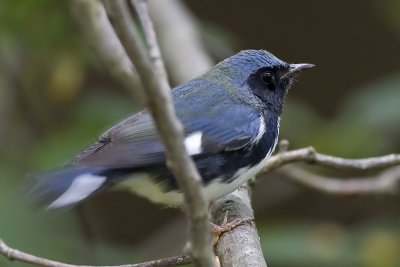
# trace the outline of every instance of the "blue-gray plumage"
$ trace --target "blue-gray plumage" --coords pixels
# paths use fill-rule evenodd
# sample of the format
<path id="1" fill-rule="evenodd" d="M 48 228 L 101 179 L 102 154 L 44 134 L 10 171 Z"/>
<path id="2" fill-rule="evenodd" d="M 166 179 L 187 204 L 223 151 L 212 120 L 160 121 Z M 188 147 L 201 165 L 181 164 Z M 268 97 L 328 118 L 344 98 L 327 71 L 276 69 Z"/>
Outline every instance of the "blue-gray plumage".
<path id="1" fill-rule="evenodd" d="M 312 67 L 312 64 L 287 64 L 265 50 L 245 50 L 219 63 L 208 72 L 173 89 L 172 94 L 176 112 L 185 129 L 185 146 L 192 157 L 203 179 L 205 197 L 211 201 L 231 192 L 258 172 L 275 148 L 279 132 L 279 123 L 284 100 L 294 76 L 299 70 Z M 158 136 L 155 125 L 147 109 L 138 113 L 121 122 L 104 133 L 96 143 L 78 155 L 62 169 L 41 174 L 41 178 L 31 192 L 40 199 L 48 201 L 51 208 L 55 208 L 73 205 L 104 189 L 112 187 L 127 187 L 136 193 L 154 202 L 172 206 L 182 205 L 183 198 L 174 177 L 166 167 L 164 147 Z"/>

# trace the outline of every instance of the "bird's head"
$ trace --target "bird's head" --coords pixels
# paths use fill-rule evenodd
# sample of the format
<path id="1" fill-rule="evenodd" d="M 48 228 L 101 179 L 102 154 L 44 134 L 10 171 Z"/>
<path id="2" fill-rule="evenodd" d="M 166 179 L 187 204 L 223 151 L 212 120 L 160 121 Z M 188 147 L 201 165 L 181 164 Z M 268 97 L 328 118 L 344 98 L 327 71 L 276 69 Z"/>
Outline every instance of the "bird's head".
<path id="1" fill-rule="evenodd" d="M 214 69 L 215 73 L 222 73 L 227 79 L 225 82 L 229 87 L 238 89 L 239 94 L 245 97 L 246 102 L 250 102 L 250 104 L 261 105 L 280 114 L 282 110 L 283 102 L 295 75 L 301 70 L 313 67 L 314 65 L 305 63 L 299 64 L 289 64 L 279 59 L 267 51 L 263 50 L 244 50 L 216 65 Z"/>

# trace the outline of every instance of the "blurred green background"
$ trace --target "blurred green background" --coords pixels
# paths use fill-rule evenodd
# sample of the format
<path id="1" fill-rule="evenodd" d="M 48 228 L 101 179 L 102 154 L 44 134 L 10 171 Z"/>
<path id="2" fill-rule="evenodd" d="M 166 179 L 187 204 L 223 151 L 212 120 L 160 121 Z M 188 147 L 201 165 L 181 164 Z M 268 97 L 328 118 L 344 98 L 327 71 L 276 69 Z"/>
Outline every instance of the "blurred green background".
<path id="1" fill-rule="evenodd" d="M 83 35 L 79 26 L 71 15 L 67 1 L 39 0 L 20 0 L 16 1 L 0 1 L 0 238 L 13 247 L 45 257 L 77 264 L 122 264 L 181 254 L 185 239 L 184 218 L 180 211 L 162 208 L 124 192 L 112 192 L 99 195 L 76 208 L 63 213 L 48 213 L 33 207 L 26 200 L 21 186 L 28 171 L 46 169 L 61 165 L 87 145 L 91 144 L 102 131 L 140 108 L 127 91 L 113 79 Z M 282 121 L 281 137 L 290 140 L 292 148 L 312 145 L 322 152 L 345 157 L 363 157 L 400 152 L 400 3 L 396 0 L 342 1 L 218 1 L 207 0 L 185 2 L 196 17 L 202 30 L 204 44 L 216 62 L 242 49 L 251 48 L 267 49 L 286 61 L 315 63 L 317 67 L 300 76 L 289 96 Z M 381 267 L 400 266 L 400 195 L 380 195 L 347 197 L 330 195 L 302 187 L 272 173 L 257 183 L 253 198 L 257 223 L 268 264 L 272 266 L 354 266 Z M 22 263 L 7 261 L 0 257 L 0 267 L 27 266 Z M 364 175 L 328 172 L 336 176 Z"/>

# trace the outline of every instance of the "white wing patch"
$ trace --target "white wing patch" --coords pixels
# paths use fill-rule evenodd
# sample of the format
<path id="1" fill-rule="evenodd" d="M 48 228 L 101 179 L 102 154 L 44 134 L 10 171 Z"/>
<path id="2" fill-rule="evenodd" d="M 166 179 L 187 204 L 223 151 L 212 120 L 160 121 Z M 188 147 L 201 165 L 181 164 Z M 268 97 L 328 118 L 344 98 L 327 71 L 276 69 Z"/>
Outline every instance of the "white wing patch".
<path id="1" fill-rule="evenodd" d="M 189 155 L 193 155 L 200 154 L 202 151 L 202 141 L 201 143 L 202 136 L 202 132 L 198 131 L 195 132 L 187 136 L 184 141 L 184 144 Z"/>
<path id="2" fill-rule="evenodd" d="M 72 204 L 78 202 L 82 200 L 98 189 L 105 181 L 107 177 L 101 176 L 97 176 L 89 173 L 87 174 L 81 174 L 75 178 L 70 186 L 64 193 L 48 206 L 48 209 L 58 208 Z"/>

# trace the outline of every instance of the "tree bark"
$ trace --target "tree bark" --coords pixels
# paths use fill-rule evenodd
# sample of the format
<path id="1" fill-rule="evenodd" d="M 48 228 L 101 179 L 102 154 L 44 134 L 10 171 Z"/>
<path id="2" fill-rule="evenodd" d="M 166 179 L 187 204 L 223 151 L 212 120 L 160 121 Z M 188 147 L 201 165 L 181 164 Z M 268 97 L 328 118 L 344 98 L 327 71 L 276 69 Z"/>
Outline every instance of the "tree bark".
<path id="1" fill-rule="evenodd" d="M 219 259 L 222 267 L 241 267 L 245 266 L 260 267 L 266 267 L 267 265 L 263 255 L 259 236 L 256 227 L 254 223 L 246 223 L 241 225 L 240 225 L 230 231 L 223 234 L 218 241 L 215 248 L 215 252 Z M 223 224 L 227 212 L 228 223 L 238 219 L 254 218 L 254 213 L 251 206 L 249 185 L 245 184 L 232 193 L 215 201 L 211 207 L 211 214 L 213 223 L 219 225 Z"/>

